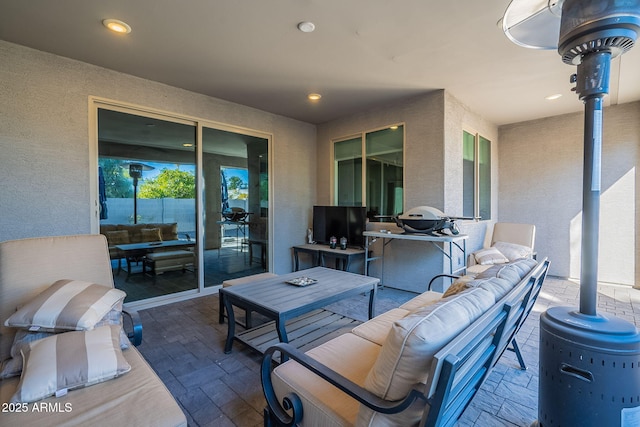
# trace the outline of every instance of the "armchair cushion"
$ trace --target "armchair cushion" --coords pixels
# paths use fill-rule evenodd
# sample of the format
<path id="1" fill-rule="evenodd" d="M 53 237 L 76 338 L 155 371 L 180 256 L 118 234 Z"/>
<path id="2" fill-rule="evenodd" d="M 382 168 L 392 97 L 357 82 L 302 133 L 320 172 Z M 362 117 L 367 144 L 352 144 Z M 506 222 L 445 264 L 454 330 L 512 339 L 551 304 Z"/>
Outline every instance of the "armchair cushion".
<path id="1" fill-rule="evenodd" d="M 417 383 L 427 384 L 433 355 L 443 347 L 494 304 L 495 298 L 491 293 L 481 288 L 474 288 L 453 297 L 441 300 L 413 313 L 394 323 L 382 348 L 364 383 L 365 388 L 383 399 L 398 400 L 406 396 Z M 396 415 L 382 415 L 362 406 L 358 415 L 358 425 L 388 424 L 401 425 L 414 425 L 419 421 L 422 414 L 422 408 L 410 409 Z"/>
<path id="2" fill-rule="evenodd" d="M 113 288 L 84 281 L 63 279 L 57 281 L 19 309 L 5 321 L 5 326 L 28 329 L 32 331 L 49 332 L 56 332 L 68 330 L 90 330 L 115 306 L 122 303 L 126 295 L 123 291 Z"/>
<path id="3" fill-rule="evenodd" d="M 499 241 L 494 243 L 493 247 L 500 251 L 510 262 L 514 261 L 518 259 L 531 257 L 532 253 L 532 248 L 530 247 L 513 243 Z"/>
<path id="4" fill-rule="evenodd" d="M 474 253 L 475 259 L 478 264 L 483 265 L 501 264 L 509 262 L 509 259 L 498 249 L 494 247 L 490 247 L 488 248 L 482 249 Z"/>
<path id="5" fill-rule="evenodd" d="M 402 308 L 394 308 L 394 309 L 387 311 L 352 329 L 352 333 L 358 336 L 381 346 L 383 345 L 394 322 L 410 314 L 410 311 Z"/>
<path id="6" fill-rule="evenodd" d="M 23 373 L 16 391 L 11 402 L 29 403 L 57 394 L 64 395 L 67 391 L 99 383 L 119 376 L 129 371 L 131 367 L 123 357 L 119 343 L 119 328 L 115 326 L 104 326 L 88 331 L 77 331 L 58 334 L 32 343 L 23 351 L 24 363 Z"/>

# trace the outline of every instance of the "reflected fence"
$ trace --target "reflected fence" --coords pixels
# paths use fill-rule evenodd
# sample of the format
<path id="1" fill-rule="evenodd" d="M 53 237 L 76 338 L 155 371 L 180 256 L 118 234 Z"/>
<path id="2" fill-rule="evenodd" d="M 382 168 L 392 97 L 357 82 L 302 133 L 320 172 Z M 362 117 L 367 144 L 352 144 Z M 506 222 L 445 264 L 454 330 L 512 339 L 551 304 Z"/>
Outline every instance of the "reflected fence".
<path id="1" fill-rule="evenodd" d="M 178 223 L 178 229 L 179 237 L 185 237 L 184 234 L 188 234 L 192 237 L 195 237 L 196 223 L 196 204 L 195 199 L 183 199 L 164 198 L 160 199 L 137 199 L 137 223 L 141 224 L 148 223 Z M 107 198 L 107 218 L 100 221 L 101 224 L 133 224 L 134 199 L 130 198 Z M 240 207 L 246 210 L 247 200 L 229 199 L 230 207 Z M 220 215 L 216 211 L 214 215 Z"/>
<path id="2" fill-rule="evenodd" d="M 148 223 L 178 223 L 178 228 L 179 237 L 184 237 L 182 233 L 190 233 L 192 237 L 195 235 L 196 225 L 196 219 L 195 215 L 196 207 L 195 199 L 180 199 L 165 198 L 161 199 L 137 199 L 137 223 L 141 224 Z M 130 198 L 107 198 L 107 218 L 100 220 L 101 224 L 134 224 L 133 212 L 134 210 L 134 200 Z"/>

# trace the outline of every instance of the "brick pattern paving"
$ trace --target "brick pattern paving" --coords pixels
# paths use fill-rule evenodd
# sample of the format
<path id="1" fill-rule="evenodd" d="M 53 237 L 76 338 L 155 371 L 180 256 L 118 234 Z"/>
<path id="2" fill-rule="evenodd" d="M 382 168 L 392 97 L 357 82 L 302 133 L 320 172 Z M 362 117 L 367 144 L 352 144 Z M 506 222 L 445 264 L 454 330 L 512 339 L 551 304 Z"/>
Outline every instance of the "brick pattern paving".
<path id="1" fill-rule="evenodd" d="M 236 343 L 231 354 L 227 355 L 223 352 L 227 326 L 218 324 L 218 296 L 208 296 L 145 310 L 140 312 L 144 328 L 143 343 L 139 349 L 176 398 L 186 414 L 190 426 L 261 426 L 264 403 L 259 375 L 261 356 L 246 347 Z M 579 287 L 571 281 L 547 278 L 533 311 L 516 337 L 528 368 L 525 372 L 519 369 L 515 354 L 506 352 L 459 421 L 458 427 L 529 426 L 537 417 L 539 315 L 550 306 L 578 306 Z M 610 313 L 629 321 L 640 327 L 640 291 L 622 286 L 600 285 L 597 307 L 600 313 Z M 331 309 L 361 320 L 366 317 L 368 297 L 363 295 L 332 305 Z M 386 287 L 379 295 L 377 309 L 378 314 L 399 305 L 414 295 Z"/>

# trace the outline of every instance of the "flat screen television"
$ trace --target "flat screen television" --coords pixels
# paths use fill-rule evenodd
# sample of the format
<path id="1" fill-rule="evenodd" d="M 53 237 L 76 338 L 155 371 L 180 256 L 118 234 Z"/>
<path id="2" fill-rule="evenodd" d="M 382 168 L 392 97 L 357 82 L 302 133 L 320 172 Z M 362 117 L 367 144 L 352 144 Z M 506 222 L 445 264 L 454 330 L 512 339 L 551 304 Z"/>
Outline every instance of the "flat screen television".
<path id="1" fill-rule="evenodd" d="M 342 237 L 346 237 L 348 242 L 348 246 L 364 247 L 364 238 L 363 233 L 366 229 L 366 207 L 356 206 L 313 206 L 313 237 L 316 242 L 322 244 L 329 244 L 330 237 L 335 236 L 338 240 Z"/>

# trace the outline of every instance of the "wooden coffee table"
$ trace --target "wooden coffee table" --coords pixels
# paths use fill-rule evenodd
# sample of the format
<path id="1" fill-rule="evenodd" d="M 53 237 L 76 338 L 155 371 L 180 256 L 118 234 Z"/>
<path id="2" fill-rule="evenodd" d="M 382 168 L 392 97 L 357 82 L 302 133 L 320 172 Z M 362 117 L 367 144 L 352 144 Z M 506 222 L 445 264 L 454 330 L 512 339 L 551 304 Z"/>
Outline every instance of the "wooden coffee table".
<path id="1" fill-rule="evenodd" d="M 265 279 L 255 282 L 220 289 L 220 294 L 228 316 L 228 332 L 225 347 L 225 353 L 231 353 L 234 338 L 236 338 L 233 306 L 257 312 L 270 319 L 274 320 L 279 340 L 283 342 L 288 342 L 287 332 L 285 328 L 285 322 L 337 301 L 359 294 L 370 291 L 368 312 L 369 318 L 375 317 L 375 298 L 379 279 L 352 273 L 321 267 L 317 267 L 309 269 Z M 301 277 L 309 278 L 318 282 L 305 286 L 296 286 L 287 282 Z"/>

